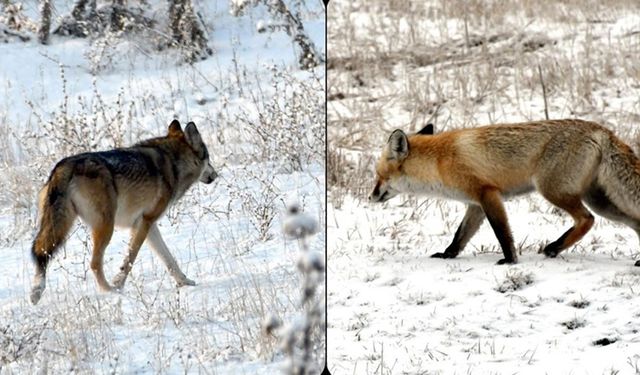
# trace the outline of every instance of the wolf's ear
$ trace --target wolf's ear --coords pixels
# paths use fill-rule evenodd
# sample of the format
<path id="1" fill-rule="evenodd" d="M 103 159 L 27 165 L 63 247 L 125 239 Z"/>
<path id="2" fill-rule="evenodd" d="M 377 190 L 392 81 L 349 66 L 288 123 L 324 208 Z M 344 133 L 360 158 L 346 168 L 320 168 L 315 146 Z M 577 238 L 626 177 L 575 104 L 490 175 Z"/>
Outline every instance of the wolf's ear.
<path id="1" fill-rule="evenodd" d="M 173 136 L 178 136 L 183 135 L 183 131 L 180 124 L 178 120 L 174 119 L 170 124 L 168 130 L 168 134 L 170 137 Z"/>
<path id="2" fill-rule="evenodd" d="M 389 138 L 387 146 L 389 152 L 387 157 L 391 160 L 402 161 L 407 157 L 409 152 L 409 148 L 408 139 L 405 133 L 401 129 L 397 129 L 392 132 Z"/>
<path id="3" fill-rule="evenodd" d="M 201 136 L 194 122 L 189 122 L 185 129 L 185 136 L 188 144 L 192 146 L 194 149 L 198 150 L 203 143 Z"/>
<path id="4" fill-rule="evenodd" d="M 417 134 L 424 135 L 433 135 L 434 133 L 434 125 L 430 123 L 423 128 L 419 131 L 418 130 Z"/>

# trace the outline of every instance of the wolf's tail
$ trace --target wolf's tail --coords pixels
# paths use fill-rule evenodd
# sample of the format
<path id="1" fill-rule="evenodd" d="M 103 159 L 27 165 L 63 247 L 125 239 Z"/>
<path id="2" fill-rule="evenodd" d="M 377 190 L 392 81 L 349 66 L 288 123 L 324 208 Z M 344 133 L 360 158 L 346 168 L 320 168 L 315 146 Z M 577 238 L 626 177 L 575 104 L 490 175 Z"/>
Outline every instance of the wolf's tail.
<path id="1" fill-rule="evenodd" d="M 602 158 L 597 178 L 599 184 L 604 190 L 607 196 L 617 207 L 621 211 L 637 220 L 640 220 L 640 161 L 631 148 L 612 133 L 613 132 L 607 131 L 601 142 L 602 150 Z"/>
<path id="2" fill-rule="evenodd" d="M 63 159 L 52 171 L 48 181 L 39 194 L 39 227 L 38 232 L 32 244 L 32 254 L 37 266 L 38 273 L 44 275 L 48 263 L 55 252 L 64 242 L 69 231 L 77 215 L 69 196 L 69 186 L 73 173 L 73 166 L 65 164 Z"/>

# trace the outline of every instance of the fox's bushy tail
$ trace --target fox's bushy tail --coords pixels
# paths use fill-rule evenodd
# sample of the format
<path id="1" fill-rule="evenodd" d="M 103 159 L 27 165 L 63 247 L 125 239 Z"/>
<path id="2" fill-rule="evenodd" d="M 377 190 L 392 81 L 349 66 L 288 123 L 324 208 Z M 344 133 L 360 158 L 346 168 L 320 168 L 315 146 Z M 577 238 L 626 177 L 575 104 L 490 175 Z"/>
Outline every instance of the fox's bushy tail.
<path id="1" fill-rule="evenodd" d="M 39 197 L 39 228 L 32 245 L 32 255 L 36 263 L 38 273 L 44 274 L 48 263 L 55 252 L 64 242 L 69 231 L 77 215 L 69 196 L 69 186 L 72 176 L 72 167 L 66 166 L 61 162 L 52 171 L 48 181 L 41 191 Z"/>
<path id="2" fill-rule="evenodd" d="M 611 132 L 607 131 L 601 143 L 602 149 L 602 155 L 601 166 L 597 177 L 598 183 L 604 190 L 609 200 L 613 202 L 618 209 L 636 220 L 640 220 L 640 161 L 631 148 Z"/>

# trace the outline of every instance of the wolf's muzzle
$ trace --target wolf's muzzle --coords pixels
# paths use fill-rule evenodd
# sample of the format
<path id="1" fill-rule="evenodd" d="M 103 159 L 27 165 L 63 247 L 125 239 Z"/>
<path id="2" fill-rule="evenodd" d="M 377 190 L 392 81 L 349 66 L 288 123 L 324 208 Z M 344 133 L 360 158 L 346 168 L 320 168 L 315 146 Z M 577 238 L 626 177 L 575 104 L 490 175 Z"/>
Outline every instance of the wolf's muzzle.
<path id="1" fill-rule="evenodd" d="M 208 184 L 212 183 L 218 176 L 218 174 L 215 170 L 211 165 L 212 164 L 207 164 L 207 165 L 200 176 L 199 181 L 203 183 Z"/>
<path id="2" fill-rule="evenodd" d="M 211 184 L 218 176 L 217 171 L 216 173 L 214 169 L 213 171 L 202 178 L 201 181 L 206 184 Z"/>

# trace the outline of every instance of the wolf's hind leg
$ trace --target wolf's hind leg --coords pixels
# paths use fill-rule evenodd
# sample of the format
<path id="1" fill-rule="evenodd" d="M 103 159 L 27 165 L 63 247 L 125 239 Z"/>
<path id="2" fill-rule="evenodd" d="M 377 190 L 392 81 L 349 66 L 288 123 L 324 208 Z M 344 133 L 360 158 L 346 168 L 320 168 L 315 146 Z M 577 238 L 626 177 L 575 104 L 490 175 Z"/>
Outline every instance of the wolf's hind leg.
<path id="1" fill-rule="evenodd" d="M 196 285 L 195 281 L 189 279 L 180 269 L 175 259 L 170 252 L 159 231 L 157 224 L 154 223 L 150 229 L 147 238 L 149 244 L 157 256 L 161 259 L 168 269 L 170 273 L 180 287 L 187 285 L 192 286 Z"/>
<path id="2" fill-rule="evenodd" d="M 105 250 L 111 239 L 114 229 L 114 223 L 113 218 L 106 218 L 103 222 L 92 227 L 93 252 L 91 262 L 91 268 L 94 273 L 99 288 L 103 291 L 111 291 L 112 287 L 107 282 L 104 274 L 103 265 L 103 261 Z"/>
<path id="3" fill-rule="evenodd" d="M 147 235 L 152 224 L 149 220 L 142 217 L 138 221 L 134 226 L 132 230 L 131 237 L 128 247 L 129 254 L 125 257 L 119 272 L 112 281 L 115 288 L 120 289 L 123 287 L 127 277 L 138 254 L 139 250 Z"/>
<path id="4" fill-rule="evenodd" d="M 460 253 L 475 234 L 477 232 L 485 217 L 484 211 L 483 211 L 481 206 L 473 204 L 468 206 L 466 213 L 460 225 L 456 231 L 453 239 L 450 245 L 446 248 L 444 252 L 439 253 L 435 253 L 430 257 L 437 258 L 455 258 Z"/>

